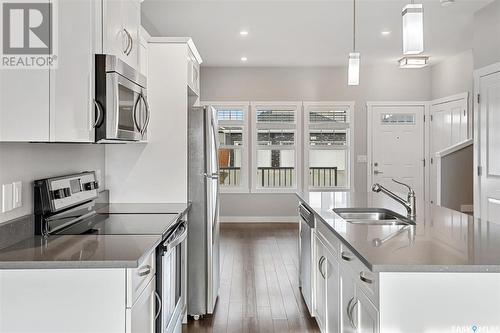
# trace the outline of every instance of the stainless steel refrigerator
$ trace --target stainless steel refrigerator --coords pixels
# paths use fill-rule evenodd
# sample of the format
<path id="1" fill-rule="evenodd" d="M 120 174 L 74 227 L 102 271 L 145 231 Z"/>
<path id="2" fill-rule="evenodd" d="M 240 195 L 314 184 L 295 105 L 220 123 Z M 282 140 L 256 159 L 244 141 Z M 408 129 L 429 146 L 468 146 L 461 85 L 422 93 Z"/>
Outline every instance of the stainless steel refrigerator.
<path id="1" fill-rule="evenodd" d="M 188 314 L 197 317 L 213 313 L 219 291 L 220 281 L 220 273 L 219 220 L 218 216 L 219 210 L 219 193 L 218 134 L 216 111 L 213 107 L 191 107 L 188 112 L 188 167 L 189 171 L 188 186 L 189 200 L 192 204 L 188 217 Z"/>

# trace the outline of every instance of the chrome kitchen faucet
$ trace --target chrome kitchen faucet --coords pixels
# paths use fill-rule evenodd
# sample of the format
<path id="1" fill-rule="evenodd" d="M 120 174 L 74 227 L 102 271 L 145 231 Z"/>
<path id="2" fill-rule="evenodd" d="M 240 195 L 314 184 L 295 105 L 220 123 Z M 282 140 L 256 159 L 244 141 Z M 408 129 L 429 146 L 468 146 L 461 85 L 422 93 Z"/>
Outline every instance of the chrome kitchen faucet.
<path id="1" fill-rule="evenodd" d="M 382 192 L 401 204 L 406 208 L 408 214 L 407 214 L 409 218 L 416 218 L 416 200 L 415 191 L 408 185 L 404 183 L 391 179 L 396 183 L 407 187 L 409 191 L 407 195 L 407 200 L 400 197 L 394 193 L 378 183 L 375 183 L 372 187 L 372 191 L 377 193 Z"/>

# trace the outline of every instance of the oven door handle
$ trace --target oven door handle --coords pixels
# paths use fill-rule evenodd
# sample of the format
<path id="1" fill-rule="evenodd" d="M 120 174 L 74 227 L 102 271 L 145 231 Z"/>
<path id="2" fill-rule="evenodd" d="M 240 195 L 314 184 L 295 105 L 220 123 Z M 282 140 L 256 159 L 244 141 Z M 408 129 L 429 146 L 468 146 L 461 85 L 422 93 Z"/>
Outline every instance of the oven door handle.
<path id="1" fill-rule="evenodd" d="M 167 243 L 164 243 L 164 252 L 167 252 L 174 248 L 184 241 L 187 238 L 188 230 L 186 226 L 185 229 L 181 234 L 171 241 Z"/>

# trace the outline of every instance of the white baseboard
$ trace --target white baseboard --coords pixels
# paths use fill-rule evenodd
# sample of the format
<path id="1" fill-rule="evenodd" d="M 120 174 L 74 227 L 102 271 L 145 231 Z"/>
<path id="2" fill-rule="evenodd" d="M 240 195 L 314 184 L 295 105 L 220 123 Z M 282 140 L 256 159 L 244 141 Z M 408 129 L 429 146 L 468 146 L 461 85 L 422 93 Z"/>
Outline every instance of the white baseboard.
<path id="1" fill-rule="evenodd" d="M 298 223 L 298 216 L 220 216 L 218 220 L 222 223 Z"/>

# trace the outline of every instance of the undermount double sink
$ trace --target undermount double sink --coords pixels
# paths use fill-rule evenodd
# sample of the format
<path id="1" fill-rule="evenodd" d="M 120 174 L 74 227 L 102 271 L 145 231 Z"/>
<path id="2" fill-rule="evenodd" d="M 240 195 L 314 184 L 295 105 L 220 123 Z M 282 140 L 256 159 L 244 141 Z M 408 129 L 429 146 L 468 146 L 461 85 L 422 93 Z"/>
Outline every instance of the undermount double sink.
<path id="1" fill-rule="evenodd" d="M 410 219 L 390 210 L 386 209 L 378 208 L 338 208 L 333 210 L 334 212 L 347 222 L 353 224 L 376 225 L 415 225 L 415 222 Z"/>

